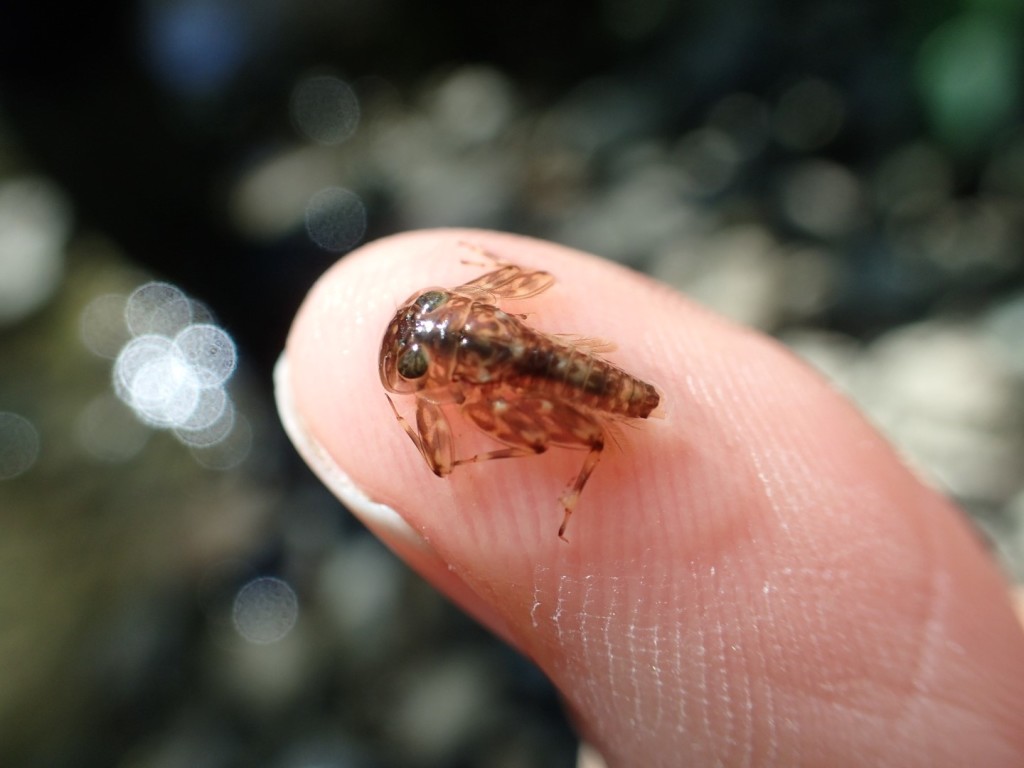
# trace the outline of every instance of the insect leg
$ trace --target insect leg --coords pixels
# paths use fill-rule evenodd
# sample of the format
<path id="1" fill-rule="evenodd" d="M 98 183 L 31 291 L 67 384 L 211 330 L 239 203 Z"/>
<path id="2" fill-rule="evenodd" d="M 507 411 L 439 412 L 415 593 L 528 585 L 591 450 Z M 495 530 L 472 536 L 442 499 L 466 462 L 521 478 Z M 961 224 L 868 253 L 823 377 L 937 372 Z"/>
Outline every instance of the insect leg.
<path id="1" fill-rule="evenodd" d="M 542 395 L 518 395 L 513 399 L 493 393 L 467 402 L 462 407 L 463 414 L 481 430 L 508 447 L 469 458 L 457 460 L 454 465 L 542 453 L 551 445 L 570 448 L 587 448 L 589 452 L 572 486 L 560 498 L 563 509 L 563 519 L 559 529 L 559 538 L 565 539 L 564 532 L 581 492 L 599 460 L 605 444 L 605 427 L 597 417 L 568 403 Z"/>
<path id="2" fill-rule="evenodd" d="M 494 266 L 498 267 L 509 266 L 504 262 L 495 254 L 476 243 L 465 240 L 459 240 L 457 244 L 461 247 L 473 252 L 480 256 Z M 469 265 L 484 266 L 488 265 L 463 259 L 462 263 Z"/>
<path id="3" fill-rule="evenodd" d="M 424 398 L 417 397 L 416 419 L 417 423 L 416 429 L 397 411 L 390 397 L 386 397 L 396 418 L 415 445 L 432 471 L 441 478 L 449 474 L 453 467 L 453 441 L 450 426 L 440 406 Z"/>
<path id="4" fill-rule="evenodd" d="M 567 541 L 564 535 L 569 519 L 573 512 L 583 488 L 597 464 L 604 446 L 603 439 L 592 446 L 572 487 L 560 497 L 563 508 L 563 518 L 558 531 L 558 535 L 562 540 Z"/>
<path id="5" fill-rule="evenodd" d="M 472 400 L 462 405 L 462 412 L 475 426 L 507 447 L 456 460 L 454 466 L 504 458 L 511 458 L 539 454 L 547 450 L 549 439 L 542 427 L 526 412 L 501 397 L 491 397 Z"/>

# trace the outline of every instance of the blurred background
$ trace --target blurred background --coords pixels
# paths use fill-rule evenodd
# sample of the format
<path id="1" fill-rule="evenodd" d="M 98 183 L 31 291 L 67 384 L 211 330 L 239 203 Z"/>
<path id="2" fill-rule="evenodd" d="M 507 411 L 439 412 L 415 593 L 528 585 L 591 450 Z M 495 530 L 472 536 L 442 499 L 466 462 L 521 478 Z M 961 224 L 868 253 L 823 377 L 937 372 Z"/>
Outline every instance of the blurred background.
<path id="1" fill-rule="evenodd" d="M 124 0 L 102 3 L 36 2 L 0 11 L 0 766 L 357 768 L 379 766 L 572 766 L 576 744 L 551 689 L 528 663 L 486 635 L 408 572 L 317 484 L 284 440 L 271 403 L 270 370 L 305 291 L 330 263 L 365 241 L 409 228 L 453 225 L 497 228 L 549 238 L 643 269 L 725 314 L 780 337 L 850 393 L 917 467 L 970 511 L 1013 579 L 1024 578 L 1024 8 L 1017 0 L 791 0 L 575 0 L 530 5 L 406 0 Z"/>

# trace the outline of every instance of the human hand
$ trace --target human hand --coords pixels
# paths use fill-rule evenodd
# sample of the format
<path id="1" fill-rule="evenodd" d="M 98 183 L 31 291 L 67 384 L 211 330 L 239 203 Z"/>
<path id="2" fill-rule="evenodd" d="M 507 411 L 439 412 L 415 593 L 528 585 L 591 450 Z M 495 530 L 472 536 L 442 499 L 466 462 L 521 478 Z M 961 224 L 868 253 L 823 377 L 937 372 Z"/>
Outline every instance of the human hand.
<path id="1" fill-rule="evenodd" d="M 345 258 L 316 284 L 294 323 L 277 381 L 282 416 L 299 450 L 323 480 L 369 528 L 430 582 L 539 665 L 564 695 L 581 732 L 613 766 L 742 765 L 1022 765 L 1024 759 L 1024 635 L 1011 607 L 1006 584 L 956 508 L 909 473 L 890 447 L 843 397 L 775 342 L 718 318 L 658 284 L 606 262 L 547 243 L 487 232 L 431 231 L 378 240 Z M 552 290 L 521 305 L 539 329 L 605 337 L 620 347 L 608 357 L 664 393 L 664 418 L 625 429 L 621 448 L 607 451 L 583 493 L 564 542 L 558 539 L 558 495 L 579 467 L 581 452 L 555 449 L 542 456 L 458 467 L 446 480 L 435 477 L 395 420 L 377 375 L 377 354 L 384 329 L 400 302 L 424 286 L 454 286 L 481 273 L 460 263 L 459 239 L 480 244 L 513 264 L 550 270 L 559 281 Z"/>

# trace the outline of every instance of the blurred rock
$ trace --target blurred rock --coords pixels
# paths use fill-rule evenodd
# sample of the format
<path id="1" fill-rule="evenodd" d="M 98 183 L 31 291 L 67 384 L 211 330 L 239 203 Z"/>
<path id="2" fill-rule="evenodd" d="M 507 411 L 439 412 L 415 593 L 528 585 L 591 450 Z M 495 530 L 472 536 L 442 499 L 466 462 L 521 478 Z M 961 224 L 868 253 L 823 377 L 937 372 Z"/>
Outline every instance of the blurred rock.
<path id="1" fill-rule="evenodd" d="M 739 322 L 763 329 L 775 328 L 782 315 L 781 291 L 784 269 L 778 245 L 770 233 L 758 225 L 728 227 L 697 238 L 680 241 L 674 249 L 660 252 L 651 269 L 653 275 L 684 292 L 697 301 Z"/>
<path id="2" fill-rule="evenodd" d="M 976 326 L 964 323 L 932 321 L 894 330 L 870 345 L 861 360 L 853 384 L 853 396 L 906 454 L 917 468 L 932 478 L 942 489 L 962 499 L 993 504 L 1003 503 L 1021 486 L 1024 469 L 1024 435 L 1019 387 L 1009 372 L 991 352 Z"/>

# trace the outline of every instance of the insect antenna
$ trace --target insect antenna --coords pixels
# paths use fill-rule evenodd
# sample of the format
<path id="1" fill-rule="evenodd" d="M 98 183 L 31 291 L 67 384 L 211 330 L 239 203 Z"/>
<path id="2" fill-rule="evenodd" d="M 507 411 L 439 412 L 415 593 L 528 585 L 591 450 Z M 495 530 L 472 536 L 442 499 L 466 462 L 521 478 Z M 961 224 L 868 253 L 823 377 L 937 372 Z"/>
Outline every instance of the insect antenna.
<path id="1" fill-rule="evenodd" d="M 458 240 L 457 245 L 468 250 L 472 251 L 490 262 L 490 265 L 466 259 L 461 259 L 461 264 L 481 267 L 494 266 L 498 267 L 505 266 L 509 266 L 508 262 L 504 262 L 496 255 L 477 244 L 462 240 Z"/>

